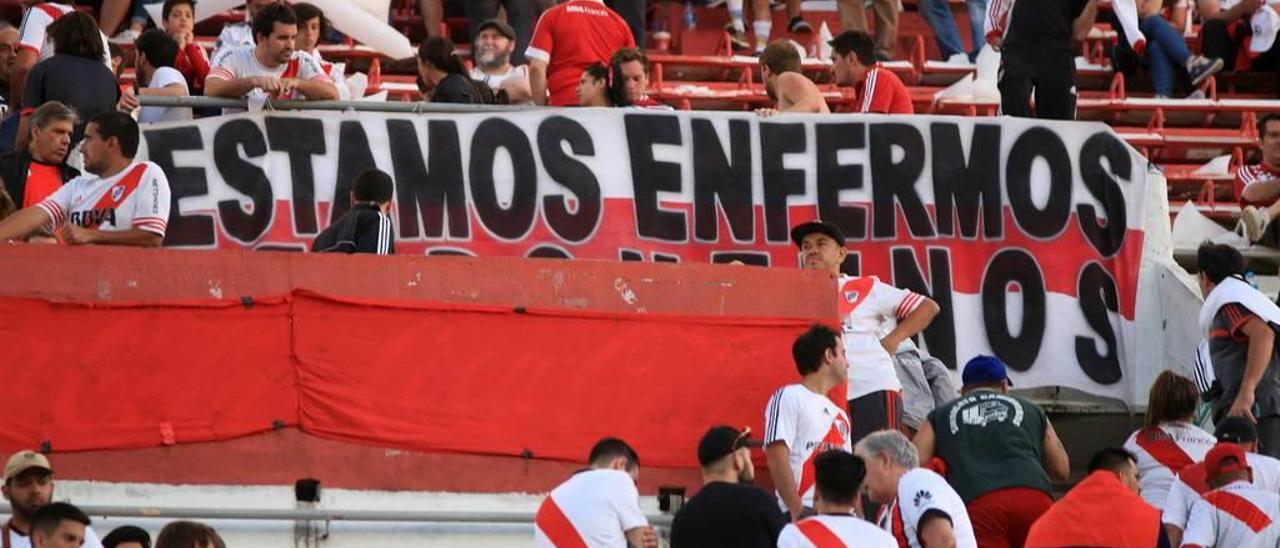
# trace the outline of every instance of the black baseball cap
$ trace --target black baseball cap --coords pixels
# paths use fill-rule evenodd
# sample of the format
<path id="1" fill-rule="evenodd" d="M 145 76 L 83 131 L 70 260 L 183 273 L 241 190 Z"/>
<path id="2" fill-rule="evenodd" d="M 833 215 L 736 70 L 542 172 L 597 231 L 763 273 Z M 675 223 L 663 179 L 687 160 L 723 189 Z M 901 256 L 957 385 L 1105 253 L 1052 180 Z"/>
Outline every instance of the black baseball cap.
<path id="1" fill-rule="evenodd" d="M 503 20 L 494 18 L 486 20 L 477 27 L 474 34 L 477 35 L 486 29 L 491 28 L 497 30 L 500 34 L 513 41 L 517 39 L 514 31 L 510 25 Z"/>
<path id="2" fill-rule="evenodd" d="M 743 447 L 759 447 L 763 444 L 750 438 L 751 431 L 749 427 L 739 430 L 729 426 L 716 426 L 709 429 L 702 438 L 698 446 L 698 456 L 701 466 L 707 466 Z"/>
<path id="3" fill-rule="evenodd" d="M 1229 416 L 1218 422 L 1215 431 L 1215 437 L 1221 442 L 1226 442 L 1238 444 L 1248 443 L 1257 441 L 1258 437 L 1256 426 L 1245 417 L 1237 416 Z"/>
<path id="4" fill-rule="evenodd" d="M 835 240 L 840 247 L 845 246 L 845 237 L 839 228 L 832 224 L 824 221 L 818 220 L 794 226 L 791 231 L 791 239 L 796 246 L 800 247 L 804 238 L 809 235 L 815 233 L 825 234 Z"/>

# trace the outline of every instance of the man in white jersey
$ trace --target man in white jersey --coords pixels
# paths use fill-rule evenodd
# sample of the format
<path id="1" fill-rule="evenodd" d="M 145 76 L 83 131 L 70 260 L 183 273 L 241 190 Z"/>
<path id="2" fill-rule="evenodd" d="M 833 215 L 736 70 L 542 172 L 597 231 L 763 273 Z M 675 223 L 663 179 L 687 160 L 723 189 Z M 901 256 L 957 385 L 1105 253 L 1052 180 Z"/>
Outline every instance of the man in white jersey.
<path id="1" fill-rule="evenodd" d="M 73 179 L 35 206 L 24 209 L 0 222 L 0 241 L 25 237 L 49 224 L 57 228 L 57 235 L 62 242 L 74 245 L 89 244 L 158 247 L 163 243 L 170 210 L 170 190 L 165 173 L 153 162 L 135 162 L 133 158 L 138 148 L 139 134 L 137 123 L 128 114 L 114 111 L 100 114 L 90 120 L 81 145 L 86 175 Z"/>
<path id="2" fill-rule="evenodd" d="M 308 100 L 336 100 L 339 96 L 338 89 L 316 60 L 308 54 L 295 49 L 295 39 L 298 31 L 296 14 L 289 6 L 282 4 L 271 4 L 262 9 L 253 23 L 257 44 L 253 47 L 235 49 L 215 58 L 205 82 L 205 93 L 209 96 L 233 98 L 242 98 L 255 89 L 260 89 L 275 98 L 294 99 L 300 94 Z"/>
<path id="3" fill-rule="evenodd" d="M 137 82 L 140 87 L 136 95 L 179 97 L 184 97 L 190 95 L 186 79 L 173 65 L 179 50 L 177 42 L 165 32 L 157 29 L 152 29 L 145 32 L 135 41 Z M 164 107 L 152 106 L 140 107 L 138 97 L 130 90 L 125 90 L 116 107 L 125 112 L 138 111 L 137 120 L 142 123 L 189 120 L 193 117 L 192 109 L 188 107 Z"/>
<path id="4" fill-rule="evenodd" d="M 892 534 L 902 546 L 913 548 L 931 548 L 940 547 L 977 548 L 973 527 L 962 499 L 941 475 L 919 466 L 919 458 L 916 448 L 900 431 L 890 430 L 870 434 L 856 445 L 855 452 L 867 464 L 866 491 L 873 502 L 882 505 L 878 522 L 881 528 Z"/>
<path id="5" fill-rule="evenodd" d="M 1175 478 L 1169 490 L 1162 513 L 1161 520 L 1172 545 L 1178 546 L 1187 526 L 1193 504 L 1211 489 L 1207 480 L 1208 475 L 1206 465 L 1203 461 L 1182 469 Z M 1215 433 L 1218 442 L 1238 445 L 1245 453 L 1246 462 L 1251 470 L 1252 483 L 1257 488 L 1271 492 L 1280 492 L 1280 460 L 1257 453 L 1257 435 L 1256 426 L 1246 418 L 1237 416 L 1224 418 L 1217 426 Z"/>
<path id="6" fill-rule="evenodd" d="M 815 499 L 815 515 L 787 525 L 778 537 L 778 548 L 856 547 L 869 548 L 897 548 L 897 542 L 891 535 L 856 515 L 856 502 L 866 470 L 861 459 L 845 451 L 833 450 L 822 453 L 815 461 L 817 492 Z"/>
<path id="7" fill-rule="evenodd" d="M 804 268 L 824 270 L 837 278 L 837 296 L 846 353 L 852 366 L 848 378 L 848 410 L 853 422 L 852 442 L 856 442 L 869 433 L 884 429 L 901 429 L 903 416 L 902 387 L 894 368 L 893 356 L 904 342 L 927 328 L 939 311 L 938 305 L 928 297 L 883 283 L 873 276 L 855 277 L 842 275 L 841 267 L 848 254 L 843 233 L 832 223 L 815 221 L 795 226 L 791 232 L 792 241 L 800 248 Z"/>
<path id="8" fill-rule="evenodd" d="M 25 88 L 26 75 L 36 63 L 52 57 L 55 52 L 47 33 L 48 26 L 61 17 L 76 10 L 71 5 L 51 2 L 40 2 L 28 7 L 20 27 L 16 56 L 10 69 L 9 80 L 10 90 L 9 105 L 21 105 L 21 98 Z M 106 67 L 111 67 L 108 37 L 101 34 L 104 56 L 103 60 Z"/>
<path id="9" fill-rule="evenodd" d="M 260 11 L 267 6 L 277 3 L 281 0 L 250 0 L 245 3 L 245 20 L 237 23 L 224 25 L 214 46 L 210 59 L 214 61 L 223 53 L 243 47 L 256 45 L 253 23 Z"/>
<path id="10" fill-rule="evenodd" d="M 0 527 L 0 545 L 12 548 L 32 548 L 33 525 L 39 511 L 44 507 L 50 506 L 54 490 L 53 471 L 48 460 L 44 455 L 25 449 L 14 454 L 8 460 L 4 469 L 4 485 L 0 489 L 12 508 L 11 518 Z M 102 544 L 93 529 L 86 525 L 83 529 L 84 548 L 102 548 Z"/>
<path id="11" fill-rule="evenodd" d="M 639 471 L 638 455 L 625 441 L 614 438 L 605 438 L 594 446 L 589 456 L 589 469 L 578 472 L 551 491 L 541 504 L 535 517 L 535 546 L 543 547 L 584 546 L 618 548 L 636 547 L 657 548 L 657 537 L 640 508 L 637 486 Z"/>
<path id="12" fill-rule="evenodd" d="M 818 455 L 827 450 L 851 451 L 849 418 L 843 409 L 828 397 L 829 392 L 847 381 L 849 367 L 839 332 L 822 325 L 814 325 L 796 339 L 792 348 L 793 359 L 802 378 L 800 382 L 782 387 L 772 395 L 765 410 L 766 428 L 764 438 L 768 468 L 782 511 L 788 512 L 793 520 L 812 513 L 816 488 L 814 462 Z"/>
<path id="13" fill-rule="evenodd" d="M 1212 489 L 1193 505 L 1181 546 L 1200 548 L 1216 547 L 1229 548 L 1274 548 L 1280 540 L 1280 494 L 1258 488 L 1250 483 L 1251 473 L 1244 450 L 1236 444 L 1222 443 L 1210 450 L 1204 461 L 1209 485 Z"/>
<path id="14" fill-rule="evenodd" d="M 1141 497 L 1155 508 L 1164 508 L 1170 488 L 1177 473 L 1194 463 L 1202 461 L 1204 456 L 1218 441 L 1212 434 L 1201 429 L 1190 422 L 1200 398 L 1195 383 L 1190 379 L 1165 370 L 1157 378 L 1150 389 L 1144 427 L 1132 434 L 1124 444 L 1124 448 L 1136 457 Z"/>

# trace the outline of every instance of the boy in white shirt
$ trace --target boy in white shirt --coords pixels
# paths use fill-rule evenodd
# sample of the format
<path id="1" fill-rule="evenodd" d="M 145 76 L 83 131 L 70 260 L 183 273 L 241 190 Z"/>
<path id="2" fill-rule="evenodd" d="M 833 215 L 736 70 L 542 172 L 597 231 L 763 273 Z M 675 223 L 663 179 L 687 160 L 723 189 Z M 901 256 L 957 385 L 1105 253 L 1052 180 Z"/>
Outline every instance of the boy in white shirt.
<path id="1" fill-rule="evenodd" d="M 186 78 L 173 66 L 179 49 L 177 42 L 163 31 L 153 29 L 143 33 L 135 42 L 137 53 L 138 95 L 184 97 L 189 95 Z M 134 93 L 127 91 L 121 96 L 118 107 L 121 111 L 128 112 L 138 111 L 138 123 L 191 120 L 193 116 L 190 107 L 167 107 L 149 106 L 139 108 L 139 102 Z"/>

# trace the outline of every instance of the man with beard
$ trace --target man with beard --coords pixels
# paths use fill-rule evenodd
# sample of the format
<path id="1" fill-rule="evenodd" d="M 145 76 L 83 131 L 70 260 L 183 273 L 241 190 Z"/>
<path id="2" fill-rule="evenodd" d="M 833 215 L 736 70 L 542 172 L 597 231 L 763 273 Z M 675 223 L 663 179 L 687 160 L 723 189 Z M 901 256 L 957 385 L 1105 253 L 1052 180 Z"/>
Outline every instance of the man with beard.
<path id="1" fill-rule="evenodd" d="M 787 40 L 778 40 L 769 44 L 759 58 L 760 71 L 768 96 L 777 102 L 776 108 L 757 109 L 757 114 L 766 117 L 785 112 L 812 113 L 829 113 L 830 111 L 818 87 L 801 73 L 801 57 L 795 46 Z"/>
<path id="2" fill-rule="evenodd" d="M 507 23 L 497 19 L 488 19 L 479 26 L 473 42 L 473 58 L 475 66 L 471 73 L 471 79 L 485 83 L 496 93 L 505 90 L 508 101 L 513 104 L 527 104 L 532 98 L 526 65 L 513 66 L 511 62 L 516 42 L 516 33 Z"/>
<path id="3" fill-rule="evenodd" d="M 787 523 L 787 518 L 778 510 L 773 498 L 763 490 L 750 484 L 754 481 L 754 469 L 749 448 L 761 446 L 759 442 L 750 438 L 750 428 L 736 429 L 729 426 L 715 426 L 708 430 L 698 445 L 698 457 L 702 470 L 704 482 L 702 489 L 679 510 L 672 523 L 671 540 L 673 548 L 706 546 L 773 547 L 780 532 Z"/>
<path id="4" fill-rule="evenodd" d="M 53 495 L 54 486 L 52 469 L 48 460 L 44 455 L 29 450 L 25 450 L 14 454 L 7 462 L 4 471 L 4 485 L 0 489 L 12 508 L 11 518 L 0 528 L 0 543 L 9 548 L 32 548 L 31 532 L 33 519 L 40 508 L 50 503 Z M 83 548 L 102 548 L 102 544 L 92 528 L 85 526 Z"/>
<path id="5" fill-rule="evenodd" d="M 308 54 L 295 49 L 298 22 L 294 9 L 282 4 L 271 4 L 259 12 L 253 24 L 257 46 L 238 48 L 216 57 L 205 83 L 206 96 L 217 97 L 242 98 L 255 89 L 260 89 L 275 98 L 297 99 L 300 94 L 307 100 L 335 100 L 339 98 L 338 89 L 316 60 Z"/>

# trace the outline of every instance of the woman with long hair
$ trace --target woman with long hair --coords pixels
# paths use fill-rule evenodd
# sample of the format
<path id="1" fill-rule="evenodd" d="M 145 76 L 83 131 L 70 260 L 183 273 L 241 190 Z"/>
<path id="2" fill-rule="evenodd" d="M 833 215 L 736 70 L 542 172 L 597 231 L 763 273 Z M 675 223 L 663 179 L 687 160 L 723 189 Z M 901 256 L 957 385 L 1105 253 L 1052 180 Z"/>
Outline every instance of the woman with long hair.
<path id="1" fill-rule="evenodd" d="M 1202 460 L 1206 453 L 1218 442 L 1213 435 L 1191 423 L 1197 405 L 1198 391 L 1192 380 L 1167 370 L 1157 377 L 1150 390 L 1144 426 L 1129 437 L 1124 447 L 1137 457 L 1139 483 L 1142 498 L 1157 508 L 1164 508 L 1165 501 L 1176 474 L 1184 468 Z"/>
<path id="2" fill-rule="evenodd" d="M 483 104 L 496 102 L 490 89 L 486 85 L 480 84 L 471 79 L 463 59 L 456 51 L 453 43 L 447 38 L 436 36 L 423 41 L 418 50 L 418 69 L 420 78 L 430 102 L 439 103 Z"/>
<path id="3" fill-rule="evenodd" d="M 620 69 L 616 66 L 607 65 L 601 62 L 595 62 L 582 72 L 577 92 L 580 107 L 625 107 L 631 104 L 627 96 L 622 78 Z"/>

